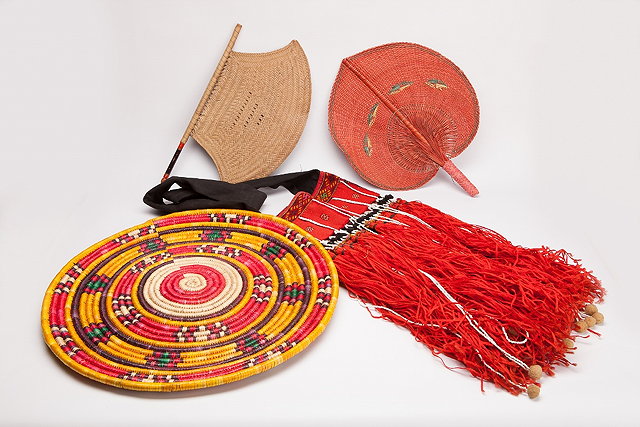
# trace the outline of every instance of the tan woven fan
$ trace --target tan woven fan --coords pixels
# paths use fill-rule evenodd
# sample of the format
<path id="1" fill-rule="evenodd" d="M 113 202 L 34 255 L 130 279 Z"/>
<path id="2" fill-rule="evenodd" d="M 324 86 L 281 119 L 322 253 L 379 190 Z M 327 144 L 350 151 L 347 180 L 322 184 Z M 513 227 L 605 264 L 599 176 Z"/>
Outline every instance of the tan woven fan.
<path id="1" fill-rule="evenodd" d="M 205 149 L 216 165 L 221 180 L 233 183 L 269 175 L 285 160 L 297 143 L 305 126 L 310 106 L 311 86 L 309 67 L 305 54 L 298 42 L 294 40 L 283 48 L 265 53 L 241 53 L 232 50 L 242 25 L 236 25 L 230 40 L 184 134 L 162 180 L 168 178 L 186 142 L 191 136 Z"/>

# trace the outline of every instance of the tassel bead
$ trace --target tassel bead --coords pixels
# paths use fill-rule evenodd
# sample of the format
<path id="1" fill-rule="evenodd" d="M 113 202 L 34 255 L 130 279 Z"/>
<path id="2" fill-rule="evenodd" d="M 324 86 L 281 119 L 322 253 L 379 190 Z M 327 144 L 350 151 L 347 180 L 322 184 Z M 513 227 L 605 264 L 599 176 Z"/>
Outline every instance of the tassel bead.
<path id="1" fill-rule="evenodd" d="M 542 368 L 540 365 L 534 364 L 529 367 L 529 369 L 528 374 L 531 379 L 536 380 L 540 379 L 542 375 Z"/>
<path id="2" fill-rule="evenodd" d="M 535 399 L 539 396 L 540 392 L 540 387 L 534 384 L 532 384 L 527 387 L 527 394 L 530 399 Z"/>
<path id="3" fill-rule="evenodd" d="M 575 322 L 575 328 L 577 332 L 582 333 L 588 330 L 588 325 L 586 321 L 582 320 Z"/>
<path id="4" fill-rule="evenodd" d="M 591 316 L 596 313 L 598 312 L 598 311 L 597 307 L 593 304 L 587 304 L 583 309 L 586 314 Z"/>
<path id="5" fill-rule="evenodd" d="M 602 313 L 598 312 L 593 314 L 593 318 L 595 319 L 597 325 L 598 324 L 602 324 L 604 320 L 604 316 Z"/>

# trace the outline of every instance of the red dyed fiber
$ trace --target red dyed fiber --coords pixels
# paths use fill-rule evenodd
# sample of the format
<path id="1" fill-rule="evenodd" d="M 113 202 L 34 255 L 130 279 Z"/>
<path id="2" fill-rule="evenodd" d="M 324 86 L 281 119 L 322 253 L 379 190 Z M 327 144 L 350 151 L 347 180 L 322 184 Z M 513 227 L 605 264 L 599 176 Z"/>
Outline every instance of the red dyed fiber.
<path id="1" fill-rule="evenodd" d="M 499 234 L 489 229 L 464 222 L 420 202 L 406 202 L 389 195 L 383 196 L 325 172 L 320 172 L 315 188 L 310 194 L 301 190 L 279 215 L 305 229 L 322 242 L 332 255 L 343 287 L 378 313 L 371 313 L 407 328 L 444 363 L 443 355 L 456 360 L 482 383 L 490 381 L 514 394 L 525 392 L 534 399 L 538 394 L 539 369 L 530 367 L 538 364 L 544 374 L 553 375 L 555 367 L 571 365 L 566 356 L 574 351 L 573 341 L 581 335 L 573 329 L 584 316 L 585 305 L 603 300 L 604 292 L 598 279 L 567 251 L 543 247 L 530 249 L 515 245 Z"/>
<path id="2" fill-rule="evenodd" d="M 461 153 L 472 141 L 479 126 L 479 108 L 475 91 L 464 74 L 453 62 L 427 47 L 412 43 L 393 43 L 371 48 L 344 59 L 334 83 L 329 104 L 328 118 L 331 136 L 358 174 L 376 187 L 393 190 L 402 190 L 420 187 L 431 179 L 439 169 Z M 479 192 L 459 170 L 449 167 L 444 170 L 451 175 L 471 196 Z"/>
<path id="3" fill-rule="evenodd" d="M 352 295 L 370 304 L 385 307 L 399 314 L 380 309 L 382 317 L 410 330 L 417 340 L 429 347 L 434 355 L 442 354 L 462 362 L 470 373 L 482 380 L 490 381 L 514 394 L 522 393 L 529 384 L 538 384 L 528 376 L 528 370 L 509 359 L 494 345 L 474 329 L 465 315 L 421 271 L 428 272 L 453 297 L 498 346 L 529 366 L 538 363 L 546 374 L 553 375 L 554 366 L 571 364 L 565 357 L 567 350 L 563 338 L 575 339 L 571 330 L 585 304 L 601 300 L 604 293 L 599 281 L 566 251 L 543 247 L 530 249 L 514 245 L 494 231 L 466 223 L 419 202 L 398 201 L 391 207 L 421 218 L 433 228 L 402 214 L 392 216 L 410 227 L 375 220 L 366 225 L 378 233 L 361 232 L 336 249 L 334 259 L 342 283 Z M 513 341 L 527 341 L 522 344 L 510 343 L 505 334 Z"/>

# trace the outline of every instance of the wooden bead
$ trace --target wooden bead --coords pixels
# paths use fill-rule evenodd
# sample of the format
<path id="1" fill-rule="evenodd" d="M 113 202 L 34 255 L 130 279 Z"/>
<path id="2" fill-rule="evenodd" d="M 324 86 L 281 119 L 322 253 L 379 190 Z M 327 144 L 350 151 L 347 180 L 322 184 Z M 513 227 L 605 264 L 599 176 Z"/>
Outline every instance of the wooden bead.
<path id="1" fill-rule="evenodd" d="M 584 320 L 589 328 L 593 327 L 596 323 L 596 319 L 594 317 L 590 316 L 586 316 L 584 319 Z"/>
<path id="2" fill-rule="evenodd" d="M 529 369 L 528 374 L 531 379 L 536 380 L 540 379 L 542 375 L 542 368 L 540 365 L 534 364 L 529 367 Z"/>
<path id="3" fill-rule="evenodd" d="M 564 344 L 567 348 L 574 348 L 575 344 L 574 341 L 568 338 L 566 338 L 562 340 Z"/>
<path id="4" fill-rule="evenodd" d="M 588 329 L 588 325 L 587 324 L 584 320 L 580 320 L 575 323 L 575 330 L 581 333 L 586 331 Z"/>
<path id="5" fill-rule="evenodd" d="M 598 311 L 597 307 L 593 304 L 587 304 L 583 309 L 586 314 L 592 316 L 593 314 L 598 312 Z"/>
<path id="6" fill-rule="evenodd" d="M 534 399 L 538 397 L 540 393 L 540 387 L 534 384 L 532 384 L 527 387 L 527 394 L 530 399 Z"/>
<path id="7" fill-rule="evenodd" d="M 597 313 L 593 313 L 595 314 L 592 316 L 595 320 L 597 325 L 598 324 L 602 324 L 604 320 L 604 316 L 602 313 L 598 312 Z"/>

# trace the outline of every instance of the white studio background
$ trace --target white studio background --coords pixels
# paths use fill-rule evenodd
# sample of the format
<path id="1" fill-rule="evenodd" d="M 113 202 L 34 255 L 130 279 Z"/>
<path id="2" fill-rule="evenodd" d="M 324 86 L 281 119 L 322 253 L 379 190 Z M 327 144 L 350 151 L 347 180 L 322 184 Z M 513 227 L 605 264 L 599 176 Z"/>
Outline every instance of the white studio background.
<path id="1" fill-rule="evenodd" d="M 0 192 L 0 283 L 3 303 L 0 312 L 0 425 L 282 425 L 491 425 L 552 426 L 561 425 L 639 425 L 638 333 L 640 210 L 638 186 L 640 182 L 640 1 L 315 1 L 34 1 L 0 0 L 0 162 L 3 180 Z M 170 394 L 142 393 L 116 389 L 82 378 L 59 363 L 40 338 L 40 301 L 51 279 L 67 261 L 96 241 L 155 216 L 140 200 L 145 191 L 158 182 L 236 23 L 244 25 L 234 49 L 249 52 L 274 50 L 297 38 L 305 50 L 311 67 L 313 92 L 310 116 L 299 144 L 277 173 L 320 168 L 364 184 L 332 142 L 327 127 L 327 102 L 341 59 L 370 47 L 396 41 L 414 41 L 443 53 L 465 72 L 479 95 L 481 118 L 478 136 L 456 163 L 481 190 L 478 199 L 468 197 L 442 173 L 421 189 L 395 194 L 406 199 L 417 199 L 470 222 L 485 225 L 526 246 L 546 245 L 570 250 L 601 278 L 608 291 L 600 337 L 578 342 L 574 368 L 559 368 L 555 377 L 545 377 L 539 400 L 515 397 L 488 384 L 482 394 L 479 381 L 466 374 L 450 372 L 405 330 L 372 317 L 343 291 L 330 326 L 306 351 L 267 373 L 222 387 Z M 188 144 L 174 171 L 176 175 L 216 178 L 215 166 L 195 143 Z M 266 212 L 275 214 L 289 197 L 283 190 L 267 203 Z"/>

